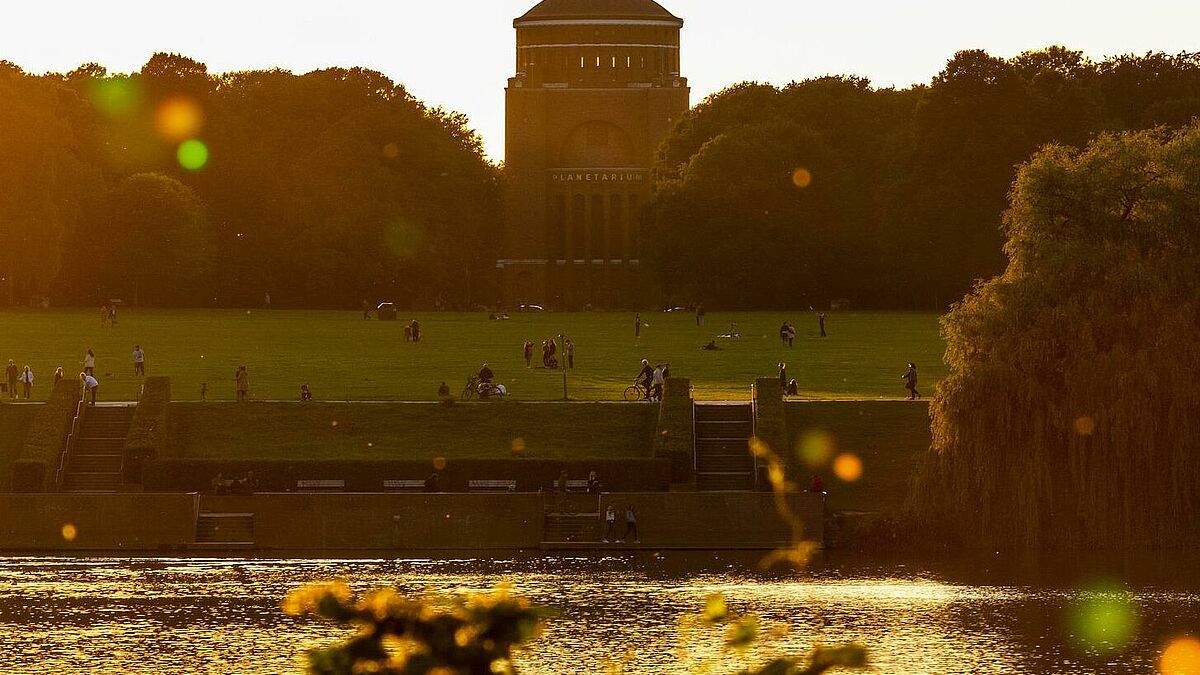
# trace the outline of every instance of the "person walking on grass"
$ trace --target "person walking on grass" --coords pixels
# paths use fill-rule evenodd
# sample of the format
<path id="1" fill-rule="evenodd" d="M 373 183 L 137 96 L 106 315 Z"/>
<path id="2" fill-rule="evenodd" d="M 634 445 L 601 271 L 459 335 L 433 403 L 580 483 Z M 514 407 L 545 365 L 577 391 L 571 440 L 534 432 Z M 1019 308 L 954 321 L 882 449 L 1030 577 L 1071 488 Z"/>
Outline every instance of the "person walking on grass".
<path id="1" fill-rule="evenodd" d="M 79 376 L 83 390 L 83 395 L 82 400 L 94 406 L 96 404 L 98 389 L 98 381 L 93 375 L 82 371 Z"/>
<path id="2" fill-rule="evenodd" d="M 625 523 L 626 521 L 625 531 L 621 539 L 617 539 L 617 543 L 623 543 L 630 540 L 634 543 L 640 543 L 640 538 L 638 532 L 637 524 L 636 509 L 634 505 L 631 504 L 627 506 L 625 514 Z"/>
<path id="3" fill-rule="evenodd" d="M 17 387 L 17 382 L 20 371 L 11 358 L 8 362 L 5 373 L 6 375 L 7 388 L 11 398 L 18 398 Z"/>
<path id="4" fill-rule="evenodd" d="M 145 356 L 144 352 L 140 347 L 140 345 L 135 345 L 132 354 L 135 376 L 145 376 Z"/>
<path id="5" fill-rule="evenodd" d="M 83 371 L 90 375 L 94 375 L 96 357 L 94 351 L 89 347 L 86 352 L 84 362 L 84 366 Z"/>
<path id="6" fill-rule="evenodd" d="M 826 329 L 825 325 L 826 321 L 826 315 L 823 311 L 817 315 L 819 325 L 819 329 L 820 337 L 827 337 Z"/>
<path id="7" fill-rule="evenodd" d="M 243 365 L 238 368 L 235 377 L 236 399 L 240 403 L 248 400 L 249 382 L 247 367 Z"/>
<path id="8" fill-rule="evenodd" d="M 696 305 L 696 326 L 703 326 L 705 321 L 705 310 L 702 302 Z"/>
<path id="9" fill-rule="evenodd" d="M 787 363 L 783 362 L 779 362 L 778 367 L 778 373 L 781 390 L 786 392 L 788 385 Z"/>
<path id="10" fill-rule="evenodd" d="M 55 371 L 53 377 L 54 378 L 53 383 L 54 388 L 57 388 L 58 383 L 65 377 L 64 372 L 62 367 L 58 367 Z"/>
<path id="11" fill-rule="evenodd" d="M 635 313 L 635 320 L 634 324 L 635 332 L 635 338 L 640 338 L 640 332 L 643 324 L 640 317 L 640 313 Z"/>
<path id="12" fill-rule="evenodd" d="M 574 343 L 569 339 L 565 339 L 564 351 L 567 363 L 567 367 L 573 369 L 573 362 L 575 350 Z"/>
<path id="13" fill-rule="evenodd" d="M 606 509 L 605 516 L 606 528 L 603 540 L 604 543 L 608 543 L 615 537 L 616 517 L 616 511 L 614 506 L 610 504 Z"/>
<path id="14" fill-rule="evenodd" d="M 27 400 L 30 399 L 32 387 L 34 380 L 34 374 L 29 365 L 25 365 L 23 370 L 20 376 L 20 380 L 22 384 L 23 392 L 23 398 Z"/>
<path id="15" fill-rule="evenodd" d="M 917 387 L 918 375 L 917 368 L 913 362 L 909 362 L 906 372 L 901 376 L 905 381 L 905 387 L 909 393 L 906 400 L 913 400 L 920 399 L 921 395 Z"/>
<path id="16" fill-rule="evenodd" d="M 531 367 L 531 362 L 533 351 L 533 345 L 532 341 L 526 340 L 523 344 L 523 355 L 526 363 L 526 367 L 529 368 Z"/>

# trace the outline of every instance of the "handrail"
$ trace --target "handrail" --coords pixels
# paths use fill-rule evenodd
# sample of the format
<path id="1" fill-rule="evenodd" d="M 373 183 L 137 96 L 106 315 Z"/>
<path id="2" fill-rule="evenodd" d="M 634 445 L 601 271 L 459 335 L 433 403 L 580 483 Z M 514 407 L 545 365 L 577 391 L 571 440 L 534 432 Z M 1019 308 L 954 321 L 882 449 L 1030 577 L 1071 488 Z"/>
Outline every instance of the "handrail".
<path id="1" fill-rule="evenodd" d="M 65 475 L 67 464 L 76 439 L 82 428 L 83 418 L 88 407 L 85 402 L 85 397 L 81 397 L 77 403 L 76 414 L 74 418 L 63 447 L 56 473 L 55 482 L 55 491 L 61 491 Z"/>
<path id="2" fill-rule="evenodd" d="M 751 401 L 751 438 L 756 438 L 756 426 L 758 406 L 756 383 L 752 383 L 750 387 Z M 759 484 L 759 458 L 757 453 L 752 452 L 752 460 L 753 482 L 754 488 L 758 490 Z"/>
<path id="3" fill-rule="evenodd" d="M 697 431 L 696 424 L 696 415 L 695 411 L 696 405 L 694 395 L 694 386 L 689 384 L 689 413 L 691 417 L 692 437 L 692 447 L 691 452 L 693 460 L 693 467 L 692 484 L 697 483 L 698 463 Z"/>

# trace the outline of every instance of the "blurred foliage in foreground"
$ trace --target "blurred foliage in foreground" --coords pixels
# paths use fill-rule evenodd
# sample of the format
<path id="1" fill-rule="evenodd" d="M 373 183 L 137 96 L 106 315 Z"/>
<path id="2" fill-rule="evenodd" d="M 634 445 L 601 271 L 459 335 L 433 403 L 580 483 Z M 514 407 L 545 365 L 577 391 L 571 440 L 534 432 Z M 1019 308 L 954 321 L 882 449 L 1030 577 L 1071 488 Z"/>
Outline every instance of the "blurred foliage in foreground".
<path id="1" fill-rule="evenodd" d="M 368 673 L 395 675 L 431 675 L 517 673 L 512 657 L 513 650 L 539 635 L 542 623 L 553 611 L 533 606 L 527 599 L 512 596 L 503 586 L 488 594 L 471 594 L 443 606 L 424 599 L 407 599 L 388 587 L 357 596 L 342 582 L 306 585 L 292 592 L 283 603 L 284 612 L 293 616 L 314 615 L 341 624 L 358 627 L 358 634 L 340 643 L 308 652 L 309 672 L 318 675 L 346 675 Z M 864 648 L 852 644 L 826 648 L 818 646 L 806 657 L 777 657 L 756 670 L 741 670 L 741 675 L 815 675 L 837 667 L 864 667 L 868 661 Z M 759 622 L 754 616 L 738 616 L 728 610 L 723 595 L 710 596 L 702 613 L 693 620 L 698 626 L 725 628 L 724 648 L 729 652 L 742 652 L 760 640 Z"/>

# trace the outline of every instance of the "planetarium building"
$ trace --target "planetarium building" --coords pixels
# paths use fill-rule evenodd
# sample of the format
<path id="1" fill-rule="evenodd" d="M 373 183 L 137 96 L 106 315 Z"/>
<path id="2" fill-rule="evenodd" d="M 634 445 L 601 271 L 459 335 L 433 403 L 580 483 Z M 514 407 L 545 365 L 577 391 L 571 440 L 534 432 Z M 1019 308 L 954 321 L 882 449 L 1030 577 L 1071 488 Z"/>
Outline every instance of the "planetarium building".
<path id="1" fill-rule="evenodd" d="M 540 303 L 560 308 L 636 306 L 644 284 L 639 268 L 638 216 L 650 193 L 650 168 L 654 150 L 689 104 L 687 81 L 680 76 L 680 31 L 684 22 L 652 0 L 544 0 L 516 20 L 516 71 L 506 87 L 506 208 L 502 243 L 497 262 L 501 291 L 507 303 Z"/>

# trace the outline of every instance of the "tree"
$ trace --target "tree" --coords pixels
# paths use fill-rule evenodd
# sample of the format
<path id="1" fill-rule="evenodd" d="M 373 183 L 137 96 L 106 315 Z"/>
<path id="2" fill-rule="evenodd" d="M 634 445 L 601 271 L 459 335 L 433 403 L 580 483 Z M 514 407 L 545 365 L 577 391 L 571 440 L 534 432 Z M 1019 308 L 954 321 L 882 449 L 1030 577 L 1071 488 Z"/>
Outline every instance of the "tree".
<path id="1" fill-rule="evenodd" d="M 212 270 L 213 252 L 203 206 L 192 190 L 175 179 L 159 174 L 143 173 L 130 176 L 110 192 L 95 216 L 94 227 L 84 239 L 85 247 L 70 263 L 82 292 L 96 291 L 100 298 L 121 297 L 127 301 L 158 305 L 196 303 L 208 297 L 206 275 Z"/>
<path id="2" fill-rule="evenodd" d="M 1051 144 L 1020 168 L 1004 220 L 1007 271 L 977 287 L 942 320 L 951 375 L 941 383 L 932 406 L 933 447 L 920 472 L 912 498 L 914 513 L 927 524 L 937 524 L 971 541 L 996 546 L 1110 547 L 1183 545 L 1200 535 L 1200 463 L 1194 451 L 1200 444 L 1200 395 L 1195 384 L 1200 375 L 1200 123 L 1172 135 L 1163 130 L 1101 135 L 1083 151 Z"/>

